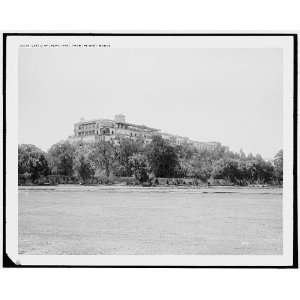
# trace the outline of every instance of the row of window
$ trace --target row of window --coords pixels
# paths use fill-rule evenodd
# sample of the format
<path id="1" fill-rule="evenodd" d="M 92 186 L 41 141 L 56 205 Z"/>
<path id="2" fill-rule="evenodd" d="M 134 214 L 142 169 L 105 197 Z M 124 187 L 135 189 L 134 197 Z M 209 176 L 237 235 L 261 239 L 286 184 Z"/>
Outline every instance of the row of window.
<path id="1" fill-rule="evenodd" d="M 92 130 L 90 131 L 79 131 L 78 134 L 80 136 L 92 135 L 96 134 L 100 134 L 100 133 L 101 132 L 101 134 L 107 134 L 106 135 L 110 134 L 110 131 L 106 129 L 102 130 L 99 132 L 99 131 Z M 113 129 L 111 132 L 112 136 L 114 133 Z"/>
<path id="2" fill-rule="evenodd" d="M 81 125 L 78 127 L 80 131 L 81 130 L 94 129 L 95 128 L 95 124 L 90 124 L 92 125 Z"/>
<path id="3" fill-rule="evenodd" d="M 79 131 L 78 134 L 80 136 L 92 135 L 97 134 L 101 134 L 110 135 L 108 134 L 114 135 L 115 133 L 115 132 L 113 129 L 110 133 L 110 130 L 107 128 L 105 128 L 100 131 L 101 132 L 95 130 L 85 131 Z M 130 137 L 136 137 L 140 136 L 145 138 L 149 138 L 149 136 L 130 132 Z"/>
<path id="4" fill-rule="evenodd" d="M 117 128 L 121 128 L 126 129 L 128 128 L 128 125 L 118 123 L 117 126 Z"/>
<path id="5" fill-rule="evenodd" d="M 95 134 L 95 132 L 93 129 L 92 131 L 78 132 L 78 135 L 81 136 L 91 135 Z"/>

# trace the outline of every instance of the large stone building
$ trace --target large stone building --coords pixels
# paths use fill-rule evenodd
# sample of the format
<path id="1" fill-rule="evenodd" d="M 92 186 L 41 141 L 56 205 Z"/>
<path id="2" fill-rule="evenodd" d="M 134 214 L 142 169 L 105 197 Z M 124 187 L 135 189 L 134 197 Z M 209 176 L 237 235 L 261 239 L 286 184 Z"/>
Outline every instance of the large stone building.
<path id="1" fill-rule="evenodd" d="M 85 120 L 81 118 L 80 122 L 74 124 L 74 135 L 69 137 L 70 142 L 94 142 L 102 140 L 105 141 L 110 141 L 117 145 L 122 138 L 127 138 L 135 140 L 140 140 L 147 144 L 151 142 L 153 135 L 159 135 L 174 145 L 180 145 L 184 143 L 192 144 L 199 149 L 212 149 L 219 144 L 215 142 L 211 142 L 207 143 L 203 142 L 193 141 L 186 137 L 165 133 L 160 130 L 143 125 L 139 125 L 126 122 L 125 115 L 119 114 L 115 116 L 114 120 L 106 119 Z"/>

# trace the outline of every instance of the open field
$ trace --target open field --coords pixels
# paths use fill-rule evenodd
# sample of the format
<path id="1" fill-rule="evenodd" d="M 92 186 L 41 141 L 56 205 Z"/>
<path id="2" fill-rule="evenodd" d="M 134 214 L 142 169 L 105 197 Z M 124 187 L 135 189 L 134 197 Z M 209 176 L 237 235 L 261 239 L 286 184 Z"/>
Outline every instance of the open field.
<path id="1" fill-rule="evenodd" d="M 211 254 L 282 254 L 282 190 L 266 188 L 213 188 L 189 189 L 167 188 L 119 187 L 95 187 L 63 186 L 43 188 L 35 187 L 19 188 L 19 254 L 26 254 Z"/>

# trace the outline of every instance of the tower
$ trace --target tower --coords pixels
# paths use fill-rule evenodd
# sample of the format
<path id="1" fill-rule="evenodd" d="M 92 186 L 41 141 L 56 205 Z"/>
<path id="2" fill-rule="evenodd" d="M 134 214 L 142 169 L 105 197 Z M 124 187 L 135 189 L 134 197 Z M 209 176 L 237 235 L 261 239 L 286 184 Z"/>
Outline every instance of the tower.
<path id="1" fill-rule="evenodd" d="M 125 119 L 125 115 L 121 114 L 116 114 L 114 118 L 115 122 L 120 123 L 125 123 L 126 122 Z"/>

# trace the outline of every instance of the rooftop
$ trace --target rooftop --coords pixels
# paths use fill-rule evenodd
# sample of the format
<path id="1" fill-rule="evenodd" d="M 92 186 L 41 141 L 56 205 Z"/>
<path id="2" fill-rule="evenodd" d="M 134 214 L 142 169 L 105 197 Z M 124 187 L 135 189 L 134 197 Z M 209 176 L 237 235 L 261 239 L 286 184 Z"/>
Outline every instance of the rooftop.
<path id="1" fill-rule="evenodd" d="M 132 123 L 124 122 L 119 120 L 103 119 L 94 119 L 86 120 L 82 119 L 78 122 L 74 124 L 77 125 L 87 125 L 92 123 L 103 122 L 111 123 L 122 124 L 129 126 L 131 126 L 142 129 L 154 131 L 161 131 L 158 129 L 152 128 L 145 125 L 141 125 Z"/>

